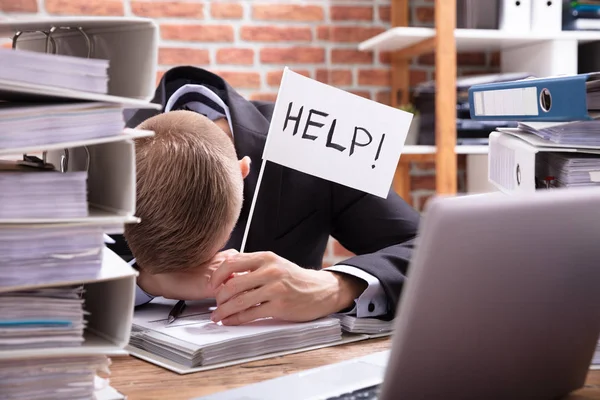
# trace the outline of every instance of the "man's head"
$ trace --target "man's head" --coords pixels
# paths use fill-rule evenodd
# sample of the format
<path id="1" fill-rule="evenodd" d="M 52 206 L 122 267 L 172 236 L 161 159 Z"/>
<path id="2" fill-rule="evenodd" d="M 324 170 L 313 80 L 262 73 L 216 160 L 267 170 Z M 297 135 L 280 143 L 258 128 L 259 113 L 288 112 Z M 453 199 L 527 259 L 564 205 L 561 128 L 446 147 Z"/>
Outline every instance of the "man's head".
<path id="1" fill-rule="evenodd" d="M 249 170 L 249 160 L 245 158 L 239 162 L 225 121 L 213 122 L 202 115 L 191 111 L 172 111 L 152 117 L 141 124 L 137 128 L 155 131 L 155 136 L 136 140 L 137 188 L 136 213 L 141 219 L 141 223 L 126 225 L 125 236 L 140 268 L 151 273 L 158 273 L 187 270 L 203 264 L 215 255 L 225 244 L 238 219 L 243 199 L 243 181 Z"/>

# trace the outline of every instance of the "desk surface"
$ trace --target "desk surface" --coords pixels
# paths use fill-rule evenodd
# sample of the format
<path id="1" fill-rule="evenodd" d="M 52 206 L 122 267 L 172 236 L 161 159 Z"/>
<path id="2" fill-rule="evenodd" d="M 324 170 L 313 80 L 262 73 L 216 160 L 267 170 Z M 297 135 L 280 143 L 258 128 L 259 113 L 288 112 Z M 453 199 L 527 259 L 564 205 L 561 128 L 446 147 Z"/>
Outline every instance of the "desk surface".
<path id="1" fill-rule="evenodd" d="M 145 400 L 156 399 L 185 400 L 268 379 L 348 359 L 370 353 L 385 350 L 389 347 L 389 338 L 382 338 L 295 354 L 219 369 L 186 375 L 179 375 L 151 364 L 132 357 L 114 357 L 111 369 L 111 385 L 128 396 L 128 400 Z M 569 396 L 567 400 L 600 400 L 600 371 L 590 371 L 585 387 Z"/>

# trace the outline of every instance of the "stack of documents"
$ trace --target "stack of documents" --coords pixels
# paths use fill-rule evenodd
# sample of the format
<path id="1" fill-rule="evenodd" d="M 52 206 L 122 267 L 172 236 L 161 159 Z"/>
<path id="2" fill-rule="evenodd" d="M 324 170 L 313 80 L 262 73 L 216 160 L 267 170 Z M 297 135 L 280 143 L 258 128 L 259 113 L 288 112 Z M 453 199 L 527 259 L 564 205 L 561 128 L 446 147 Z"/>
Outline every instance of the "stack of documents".
<path id="1" fill-rule="evenodd" d="M 47 284 L 57 282 L 68 282 L 92 279 L 97 276 L 101 268 L 104 239 L 101 227 L 80 225 L 67 225 L 46 226 L 34 225 L 4 225 L 0 231 L 0 288 L 17 287 L 27 285 Z"/>
<path id="2" fill-rule="evenodd" d="M 339 320 L 335 318 L 325 318 L 311 322 L 301 323 L 293 323 L 283 322 L 272 319 L 263 319 L 239 326 L 224 326 L 219 323 L 213 323 L 210 319 L 211 311 L 214 307 L 214 302 L 203 301 L 199 302 L 189 302 L 182 316 L 170 325 L 167 321 L 168 312 L 176 302 L 162 299 L 155 299 L 156 303 L 148 304 L 135 313 L 133 321 L 133 330 L 130 341 L 130 345 L 160 356 L 179 364 L 189 367 L 203 366 L 283 351 L 339 341 L 342 334 Z"/>
<path id="3" fill-rule="evenodd" d="M 0 149 L 13 149 L 34 146 L 40 147 L 57 143 L 66 143 L 113 136 L 121 134 L 125 127 L 122 107 L 116 104 L 92 102 L 84 103 L 79 102 L 71 103 L 43 104 L 34 105 L 21 103 L 0 102 Z"/>
<path id="4" fill-rule="evenodd" d="M 105 355 L 89 355 L 87 356 L 41 357 L 18 359 L 0 360 L 0 398 L 5 399 L 23 400 L 54 399 L 94 399 L 95 389 L 94 379 L 97 373 L 108 374 L 109 360 Z"/>
<path id="5" fill-rule="evenodd" d="M 550 142 L 567 146 L 600 146 L 600 125 L 598 119 L 587 121 L 561 122 L 518 122 L 518 128 L 525 132 L 534 134 L 539 137 Z M 600 118 L 600 115 L 595 116 Z"/>
<path id="6" fill-rule="evenodd" d="M 70 347 L 78 346 L 84 341 L 83 334 L 85 325 L 82 293 L 84 287 L 78 286 L 76 287 L 64 287 L 46 288 L 34 290 L 0 293 L 0 350 Z"/>
<path id="7" fill-rule="evenodd" d="M 61 173 L 55 170 L 23 165 L 17 162 L 0 160 L 0 211 L 0 220 L 14 220 L 32 218 L 80 218 L 88 216 L 87 190 L 87 171 L 81 171 Z"/>
<path id="8" fill-rule="evenodd" d="M 108 73 L 109 61 L 105 60 L 70 56 L 58 54 L 50 54 L 38 52 L 0 48 L 0 80 L 46 86 L 104 94 L 108 92 Z"/>
<path id="9" fill-rule="evenodd" d="M 548 152 L 541 152 L 536 159 L 536 175 L 541 179 L 548 180 L 550 187 L 568 187 L 591 186 L 600 185 L 600 154 Z"/>
<path id="10" fill-rule="evenodd" d="M 394 320 L 388 320 L 373 318 L 359 318 L 349 315 L 336 314 L 333 316 L 340 320 L 341 326 L 344 331 L 352 333 L 377 334 L 378 333 L 387 333 L 393 331 Z"/>

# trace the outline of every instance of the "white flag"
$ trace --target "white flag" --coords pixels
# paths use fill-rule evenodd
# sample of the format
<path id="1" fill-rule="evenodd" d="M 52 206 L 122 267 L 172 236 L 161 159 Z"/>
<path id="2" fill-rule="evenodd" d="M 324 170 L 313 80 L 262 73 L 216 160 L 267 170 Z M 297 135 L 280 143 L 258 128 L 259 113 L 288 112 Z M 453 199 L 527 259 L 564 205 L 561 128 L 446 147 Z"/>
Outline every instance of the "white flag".
<path id="1" fill-rule="evenodd" d="M 358 96 L 305 77 L 285 68 L 264 150 L 263 159 L 315 176 L 382 197 L 387 197 L 412 119 L 412 114 Z"/>

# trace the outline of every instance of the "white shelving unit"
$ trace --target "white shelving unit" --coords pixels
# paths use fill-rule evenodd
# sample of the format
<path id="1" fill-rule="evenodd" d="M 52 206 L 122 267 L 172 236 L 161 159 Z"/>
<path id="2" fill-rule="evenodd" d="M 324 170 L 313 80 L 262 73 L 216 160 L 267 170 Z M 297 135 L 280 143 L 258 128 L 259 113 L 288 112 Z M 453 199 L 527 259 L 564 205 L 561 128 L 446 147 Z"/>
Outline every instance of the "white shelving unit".
<path id="1" fill-rule="evenodd" d="M 525 32 L 498 30 L 454 29 L 456 52 L 499 51 L 501 55 L 500 72 L 527 72 L 539 77 L 578 73 L 578 45 L 600 40 L 600 31 L 566 31 L 542 33 L 538 32 Z M 380 51 L 403 52 L 414 56 L 433 50 L 433 42 L 436 38 L 436 28 L 410 27 L 399 26 L 390 29 L 359 44 L 359 49 L 363 51 Z M 455 154 L 467 154 L 468 176 L 469 192 L 477 192 L 495 190 L 487 181 L 487 146 L 455 146 Z M 406 146 L 403 154 L 436 154 L 435 146 Z M 479 170 L 485 167 L 485 173 Z"/>

